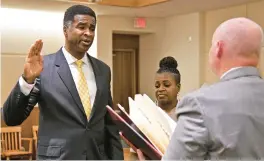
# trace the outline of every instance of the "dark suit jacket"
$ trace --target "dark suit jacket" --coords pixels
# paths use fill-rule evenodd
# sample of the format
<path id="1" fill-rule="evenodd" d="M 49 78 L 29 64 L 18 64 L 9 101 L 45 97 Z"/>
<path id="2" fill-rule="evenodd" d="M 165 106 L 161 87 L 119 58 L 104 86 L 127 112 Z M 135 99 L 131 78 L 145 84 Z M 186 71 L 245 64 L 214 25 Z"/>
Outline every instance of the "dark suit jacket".
<path id="1" fill-rule="evenodd" d="M 20 125 L 29 115 L 34 106 L 38 101 L 40 112 L 39 122 L 38 145 L 37 154 L 39 159 L 69 159 L 74 160 L 91 159 L 95 160 L 100 159 L 106 159 L 123 160 L 123 153 L 119 135 L 116 127 L 107 111 L 106 105 L 112 106 L 112 99 L 110 89 L 111 74 L 110 69 L 105 63 L 88 55 L 89 61 L 91 62 L 95 75 L 97 91 L 89 122 L 87 119 L 76 87 L 67 62 L 63 54 L 61 48 L 57 53 L 44 56 L 44 68 L 35 86 L 29 96 L 25 96 L 20 89 L 18 82 L 7 99 L 3 108 L 4 119 L 7 125 L 11 126 Z"/>

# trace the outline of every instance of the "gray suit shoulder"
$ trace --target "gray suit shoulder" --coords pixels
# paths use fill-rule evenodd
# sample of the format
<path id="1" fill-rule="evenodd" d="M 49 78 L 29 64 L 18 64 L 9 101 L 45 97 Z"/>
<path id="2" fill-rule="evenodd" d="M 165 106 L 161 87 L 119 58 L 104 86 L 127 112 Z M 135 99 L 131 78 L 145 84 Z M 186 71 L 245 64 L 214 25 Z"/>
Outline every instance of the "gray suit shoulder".
<path id="1" fill-rule="evenodd" d="M 193 91 L 187 94 L 181 98 L 181 101 L 184 101 L 186 103 L 189 101 L 193 101 L 198 99 L 199 97 L 203 96 L 205 92 L 209 89 L 208 86 L 207 87 L 203 87 Z"/>
<path id="2" fill-rule="evenodd" d="M 200 88 L 194 91 L 187 94 L 183 97 L 182 98 L 180 102 L 185 105 L 192 106 L 192 108 L 196 107 L 197 108 L 203 113 L 204 113 L 205 109 L 206 108 L 208 107 L 206 103 L 212 93 L 212 91 L 217 91 L 218 85 L 216 85 L 219 83 L 216 83 L 216 84 L 203 86 Z"/>
<path id="3" fill-rule="evenodd" d="M 197 112 L 201 114 L 203 113 L 201 107 L 202 109 L 201 104 L 199 98 L 202 95 L 200 89 L 194 91 L 189 93 L 182 97 L 177 105 L 176 114 L 177 119 L 181 114 L 185 114 L 187 112 L 192 112 L 190 111 L 197 113 Z"/>
<path id="4" fill-rule="evenodd" d="M 55 58 L 57 53 L 51 53 L 53 54 L 44 55 L 43 58 L 44 62 L 42 63 L 44 63 L 44 67 L 47 66 L 51 65 L 49 64 L 54 64 Z"/>

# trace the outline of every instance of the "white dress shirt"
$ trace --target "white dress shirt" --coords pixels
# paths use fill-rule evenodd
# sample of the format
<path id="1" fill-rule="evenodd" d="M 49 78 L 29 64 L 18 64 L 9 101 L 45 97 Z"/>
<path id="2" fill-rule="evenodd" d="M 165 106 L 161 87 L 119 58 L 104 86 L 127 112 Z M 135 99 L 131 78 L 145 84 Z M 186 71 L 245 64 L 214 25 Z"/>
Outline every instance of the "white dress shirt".
<path id="1" fill-rule="evenodd" d="M 88 85 L 90 98 L 91 106 L 93 106 L 96 94 L 97 88 L 94 74 L 93 69 L 89 60 L 87 56 L 87 54 L 86 53 L 82 59 L 83 63 L 82 68 L 83 71 Z M 74 57 L 63 47 L 62 50 L 63 53 L 69 66 L 72 76 L 76 86 L 76 88 L 78 88 L 78 84 L 79 74 L 76 63 L 75 62 L 77 59 Z M 29 84 L 24 80 L 22 76 L 19 79 L 20 88 L 22 93 L 27 96 L 30 92 L 34 86 L 36 84 Z"/>

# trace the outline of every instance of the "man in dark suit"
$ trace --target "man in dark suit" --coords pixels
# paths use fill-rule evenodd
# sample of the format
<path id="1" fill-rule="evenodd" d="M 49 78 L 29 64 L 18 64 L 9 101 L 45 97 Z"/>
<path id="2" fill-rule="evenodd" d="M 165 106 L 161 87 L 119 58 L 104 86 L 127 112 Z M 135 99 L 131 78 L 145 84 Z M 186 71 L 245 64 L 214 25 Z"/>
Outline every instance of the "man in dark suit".
<path id="1" fill-rule="evenodd" d="M 30 114 L 34 106 L 38 103 L 40 111 L 37 155 L 39 159 L 79 160 L 90 159 L 94 160 L 103 159 L 123 160 L 123 152 L 118 131 L 109 114 L 106 109 L 106 105 L 112 106 L 112 99 L 110 89 L 110 84 L 111 76 L 110 69 L 106 64 L 99 60 L 90 56 L 87 52 L 92 44 L 94 38 L 96 23 L 96 16 L 93 10 L 88 7 L 80 5 L 76 5 L 67 9 L 64 16 L 64 25 L 63 29 L 65 37 L 65 46 L 55 53 L 43 57 L 40 55 L 43 44 L 41 40 L 36 41 L 31 47 L 24 68 L 24 72 L 7 99 L 3 108 L 3 116 L 7 125 L 12 126 L 20 125 Z"/>

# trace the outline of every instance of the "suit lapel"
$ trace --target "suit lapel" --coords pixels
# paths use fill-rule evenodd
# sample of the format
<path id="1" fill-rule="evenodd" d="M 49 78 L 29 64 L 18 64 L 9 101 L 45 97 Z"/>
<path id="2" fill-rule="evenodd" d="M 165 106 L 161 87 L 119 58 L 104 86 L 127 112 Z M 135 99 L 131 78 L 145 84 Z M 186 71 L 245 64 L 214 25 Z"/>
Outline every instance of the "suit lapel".
<path id="1" fill-rule="evenodd" d="M 100 102 L 100 98 L 103 84 L 103 80 L 102 71 L 101 72 L 97 62 L 96 63 L 96 59 L 95 59 L 88 54 L 87 55 L 93 69 L 96 82 L 97 89 L 94 103 L 92 109 L 90 117 L 90 121 L 93 118 L 96 110 L 97 109 Z"/>
<path id="2" fill-rule="evenodd" d="M 77 105 L 84 115 L 85 117 L 85 112 L 80 99 L 78 92 L 73 79 L 70 69 L 65 57 L 64 56 L 62 52 L 62 50 L 60 50 L 56 55 L 55 66 L 56 64 L 57 70 L 57 71 L 61 79 L 67 88 L 73 99 Z"/>

